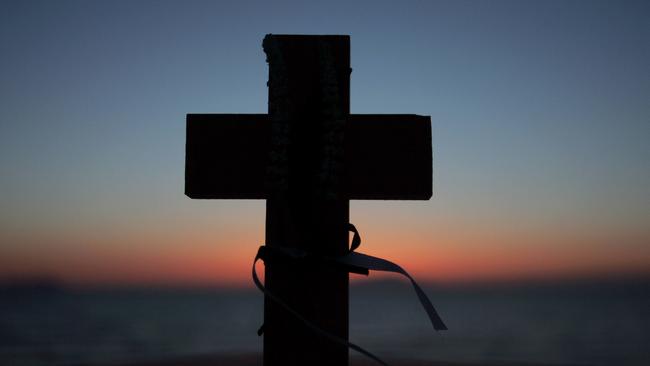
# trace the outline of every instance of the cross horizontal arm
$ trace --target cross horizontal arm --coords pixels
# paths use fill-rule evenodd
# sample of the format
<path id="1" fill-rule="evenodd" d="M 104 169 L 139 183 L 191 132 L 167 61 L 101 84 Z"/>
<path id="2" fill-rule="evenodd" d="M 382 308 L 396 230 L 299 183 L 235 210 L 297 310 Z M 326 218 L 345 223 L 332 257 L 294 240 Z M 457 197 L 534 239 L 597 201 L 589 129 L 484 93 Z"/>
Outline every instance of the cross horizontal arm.
<path id="1" fill-rule="evenodd" d="M 349 199 L 378 200 L 428 200 L 432 194 L 432 154 L 430 117 L 414 115 L 391 115 L 353 114 L 348 117 L 345 134 L 345 190 Z M 185 192 L 190 198 L 209 199 L 266 199 L 265 183 L 270 141 L 270 120 L 267 114 L 187 114 Z"/>

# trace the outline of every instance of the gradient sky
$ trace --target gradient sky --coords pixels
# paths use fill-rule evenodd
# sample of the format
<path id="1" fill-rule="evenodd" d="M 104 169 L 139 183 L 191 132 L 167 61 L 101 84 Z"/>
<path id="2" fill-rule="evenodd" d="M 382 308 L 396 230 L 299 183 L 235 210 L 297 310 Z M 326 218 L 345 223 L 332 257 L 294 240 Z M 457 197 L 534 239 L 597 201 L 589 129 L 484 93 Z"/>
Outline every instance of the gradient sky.
<path id="1" fill-rule="evenodd" d="M 0 1 L 0 279 L 49 275 L 71 283 L 179 283 L 237 285 L 249 283 L 249 267 L 258 245 L 264 242 L 264 201 L 197 201 L 183 196 L 185 113 L 266 113 L 268 70 L 260 43 L 266 33 L 350 34 L 352 56 L 351 113 L 414 113 L 432 116 L 434 149 L 434 197 L 430 202 L 352 201 L 351 217 L 364 238 L 360 251 L 396 260 L 421 279 L 436 281 L 553 278 L 650 272 L 650 4 L 646 1 L 329 1 L 325 2 L 231 1 Z"/>

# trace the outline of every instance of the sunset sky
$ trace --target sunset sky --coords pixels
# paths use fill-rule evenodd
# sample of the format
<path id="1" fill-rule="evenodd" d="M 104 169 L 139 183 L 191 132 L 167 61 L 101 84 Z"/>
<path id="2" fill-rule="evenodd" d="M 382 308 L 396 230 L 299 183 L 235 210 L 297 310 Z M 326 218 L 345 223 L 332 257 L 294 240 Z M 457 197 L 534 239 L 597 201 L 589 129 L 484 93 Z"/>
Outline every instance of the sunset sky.
<path id="1" fill-rule="evenodd" d="M 434 197 L 429 201 L 352 201 L 351 219 L 364 237 L 359 251 L 397 261 L 419 279 L 438 282 L 508 280 L 650 274 L 650 3 L 646 1 L 321 1 L 1 1 L 0 7 L 0 280 L 48 276 L 73 284 L 205 284 L 250 286 L 250 266 L 258 246 L 264 242 L 264 201 L 192 201 L 183 194 L 185 113 L 267 113 L 267 68 L 261 42 L 266 33 L 345 34 L 351 35 L 351 113 L 412 113 L 432 116 L 434 148 Z"/>

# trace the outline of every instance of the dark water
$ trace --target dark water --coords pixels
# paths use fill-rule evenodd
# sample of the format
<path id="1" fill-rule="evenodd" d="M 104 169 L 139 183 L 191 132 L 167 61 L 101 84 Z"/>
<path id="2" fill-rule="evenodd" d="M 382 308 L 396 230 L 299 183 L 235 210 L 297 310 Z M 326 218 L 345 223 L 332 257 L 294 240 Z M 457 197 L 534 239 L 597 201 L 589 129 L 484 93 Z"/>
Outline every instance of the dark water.
<path id="1" fill-rule="evenodd" d="M 432 330 L 409 285 L 403 282 L 384 282 L 354 286 L 351 291 L 351 340 L 382 356 L 470 362 L 493 361 L 522 361 L 531 363 L 597 365 L 650 365 L 650 282 L 638 280 L 526 286 L 479 286 L 456 288 L 429 287 L 427 291 L 451 330 L 437 334 Z M 118 289 L 64 291 L 42 290 L 0 292 L 0 365 L 60 365 L 105 364 L 224 352 L 261 352 L 261 339 L 255 335 L 262 320 L 262 295 L 252 290 L 222 290 Z"/>

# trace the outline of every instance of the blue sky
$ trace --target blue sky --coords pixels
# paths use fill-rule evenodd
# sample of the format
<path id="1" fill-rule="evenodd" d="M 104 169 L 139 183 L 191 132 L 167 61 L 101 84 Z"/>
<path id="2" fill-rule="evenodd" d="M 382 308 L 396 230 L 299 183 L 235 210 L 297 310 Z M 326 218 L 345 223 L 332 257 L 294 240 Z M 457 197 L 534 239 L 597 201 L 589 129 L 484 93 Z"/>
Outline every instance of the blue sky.
<path id="1" fill-rule="evenodd" d="M 503 237 L 543 253 L 600 236 L 601 260 L 619 251 L 634 261 L 650 264 L 650 26 L 650 6 L 644 1 L 365 1 L 326 2 L 104 1 L 3 1 L 0 5 L 0 207 L 0 253 L 19 262 L 34 260 L 27 253 L 75 252 L 82 245 L 111 247 L 110 240 L 94 242 L 97 235 L 120 232 L 118 238 L 155 253 L 161 246 L 192 245 L 180 234 L 164 245 L 146 235 L 204 232 L 224 253 L 239 245 L 238 237 L 263 241 L 264 205 L 259 201 L 191 201 L 183 195 L 185 113 L 265 113 L 267 68 L 260 42 L 266 33 L 350 34 L 352 56 L 351 113 L 414 113 L 432 116 L 434 148 L 434 200 L 427 202 L 352 202 L 351 218 L 374 238 L 401 233 L 413 232 L 434 242 L 439 231 L 501 232 L 485 246 L 497 246 Z M 58 274 L 56 265 L 42 260 L 43 272 Z M 470 254 L 475 245 L 457 239 L 454 243 Z M 547 242 L 539 241 L 540 233 L 552 233 Z M 258 243 L 250 243 L 250 255 Z M 591 250 L 587 243 L 580 250 Z"/>

